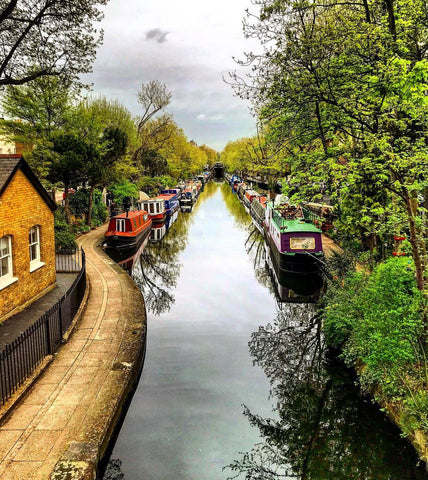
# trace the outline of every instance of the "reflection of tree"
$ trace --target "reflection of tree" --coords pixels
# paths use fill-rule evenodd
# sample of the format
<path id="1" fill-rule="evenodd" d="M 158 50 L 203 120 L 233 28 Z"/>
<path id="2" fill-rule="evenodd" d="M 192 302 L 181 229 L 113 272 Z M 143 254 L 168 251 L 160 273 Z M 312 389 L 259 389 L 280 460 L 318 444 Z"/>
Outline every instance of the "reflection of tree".
<path id="1" fill-rule="evenodd" d="M 103 477 L 103 480 L 122 480 L 124 479 L 124 475 L 121 471 L 121 467 L 122 463 L 121 460 L 117 459 L 111 459 L 108 464 L 105 473 Z"/>
<path id="2" fill-rule="evenodd" d="M 191 215 L 185 215 L 179 212 L 177 221 L 171 227 L 164 238 L 158 243 L 149 244 L 139 257 L 134 266 L 132 273 L 134 280 L 142 292 L 144 297 L 147 309 L 155 315 L 159 315 L 169 310 L 175 299 L 173 292 L 179 278 L 181 265 L 179 262 L 180 253 L 186 248 L 188 231 L 190 226 L 193 222 L 195 208 Z M 195 207 L 200 205 L 215 193 L 219 186 L 210 182 L 206 185 L 203 193 L 201 194 Z"/>
<path id="3" fill-rule="evenodd" d="M 246 408 L 244 412 L 251 424 L 259 428 L 263 441 L 228 467 L 234 474 L 228 478 L 265 479 L 304 479 L 323 480 L 344 479 L 393 480 L 428 479 L 427 473 L 415 466 L 415 455 L 412 449 L 400 439 L 397 430 L 388 423 L 375 407 L 360 398 L 353 379 L 343 367 L 326 359 L 320 326 L 314 306 L 309 304 L 283 304 L 273 323 L 253 333 L 249 346 L 255 363 L 262 367 L 271 383 L 271 396 L 275 401 L 274 418 L 264 418 L 251 412 Z"/>
<path id="4" fill-rule="evenodd" d="M 254 269 L 256 279 L 263 287 L 267 288 L 270 293 L 274 294 L 274 288 L 270 276 L 269 271 L 266 266 L 264 237 L 255 226 L 252 222 L 248 228 L 248 235 L 245 244 L 245 249 L 251 260 L 252 265 Z"/>
<path id="5" fill-rule="evenodd" d="M 236 225 L 241 228 L 247 228 L 251 221 L 250 215 L 246 212 L 245 208 L 240 201 L 237 194 L 233 193 L 230 186 L 226 181 L 221 186 L 221 192 L 226 205 L 228 209 L 233 216 L 235 220 Z"/>

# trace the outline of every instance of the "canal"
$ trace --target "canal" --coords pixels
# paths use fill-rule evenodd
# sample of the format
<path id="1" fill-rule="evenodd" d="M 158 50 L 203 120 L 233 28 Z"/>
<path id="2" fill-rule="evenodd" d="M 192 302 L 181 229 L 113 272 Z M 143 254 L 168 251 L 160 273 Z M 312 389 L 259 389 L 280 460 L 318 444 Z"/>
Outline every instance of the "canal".
<path id="1" fill-rule="evenodd" d="M 114 447 L 104 480 L 220 480 L 235 477 L 243 479 L 350 479 L 387 480 L 428 479 L 424 466 L 418 466 L 414 451 L 370 401 L 360 396 L 353 375 L 326 352 L 315 305 L 289 295 L 281 302 L 266 265 L 263 241 L 251 225 L 250 217 L 226 184 L 209 183 L 191 213 L 181 213 L 162 240 L 148 245 L 132 266 L 132 275 L 145 296 L 148 320 L 147 354 L 141 378 Z"/>

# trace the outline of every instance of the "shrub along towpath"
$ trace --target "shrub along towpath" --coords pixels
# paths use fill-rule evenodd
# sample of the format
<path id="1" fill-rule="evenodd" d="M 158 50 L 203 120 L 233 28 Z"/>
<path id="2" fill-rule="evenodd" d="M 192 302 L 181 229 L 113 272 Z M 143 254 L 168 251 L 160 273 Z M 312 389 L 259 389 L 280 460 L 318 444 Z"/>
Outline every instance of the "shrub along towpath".
<path id="1" fill-rule="evenodd" d="M 146 317 L 142 295 L 128 274 L 118 267 L 98 246 L 102 240 L 105 230 L 105 226 L 90 232 L 81 238 L 80 243 L 86 252 L 88 281 L 90 290 L 87 305 L 68 342 L 59 349 L 55 359 L 25 397 L 0 426 L 0 479 L 5 480 L 24 480 L 94 479 L 98 464 L 104 455 L 111 436 L 140 372 L 145 352 Z"/>

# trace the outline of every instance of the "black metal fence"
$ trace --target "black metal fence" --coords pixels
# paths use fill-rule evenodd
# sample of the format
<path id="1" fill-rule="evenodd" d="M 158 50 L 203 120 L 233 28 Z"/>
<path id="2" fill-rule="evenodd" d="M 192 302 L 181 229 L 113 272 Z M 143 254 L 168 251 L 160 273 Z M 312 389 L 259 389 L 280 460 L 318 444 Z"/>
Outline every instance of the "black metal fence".
<path id="1" fill-rule="evenodd" d="M 83 299 L 86 287 L 86 266 L 85 255 L 83 249 L 78 251 L 78 261 L 80 268 L 78 275 L 69 289 L 57 303 L 47 311 L 32 325 L 17 338 L 5 347 L 0 353 L 0 401 L 2 405 L 9 399 L 47 355 L 51 355 L 61 344 L 64 334 L 70 325 Z M 75 268 L 75 263 L 71 263 L 71 268 Z M 73 260 L 77 260 L 76 255 Z"/>

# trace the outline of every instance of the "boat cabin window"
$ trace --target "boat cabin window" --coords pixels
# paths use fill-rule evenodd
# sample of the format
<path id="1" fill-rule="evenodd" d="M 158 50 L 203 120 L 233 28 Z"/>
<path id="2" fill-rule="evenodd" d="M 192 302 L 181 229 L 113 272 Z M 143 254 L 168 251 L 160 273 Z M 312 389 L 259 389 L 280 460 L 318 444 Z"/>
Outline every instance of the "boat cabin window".
<path id="1" fill-rule="evenodd" d="M 302 250 L 315 249 L 315 238 L 311 237 L 306 237 L 302 238 L 290 238 L 290 249 L 293 250 Z"/>
<path id="2" fill-rule="evenodd" d="M 154 210 L 154 204 L 152 203 L 150 203 L 150 213 L 155 213 Z"/>
<path id="3" fill-rule="evenodd" d="M 120 232 L 124 232 L 126 231 L 125 220 L 125 219 L 121 218 L 123 219 L 116 219 L 116 231 Z"/>
<path id="4" fill-rule="evenodd" d="M 146 213 L 144 216 L 144 221 L 147 221 L 148 220 L 148 216 Z"/>
<path id="5" fill-rule="evenodd" d="M 137 228 L 137 220 L 134 218 L 133 220 L 134 228 Z"/>

